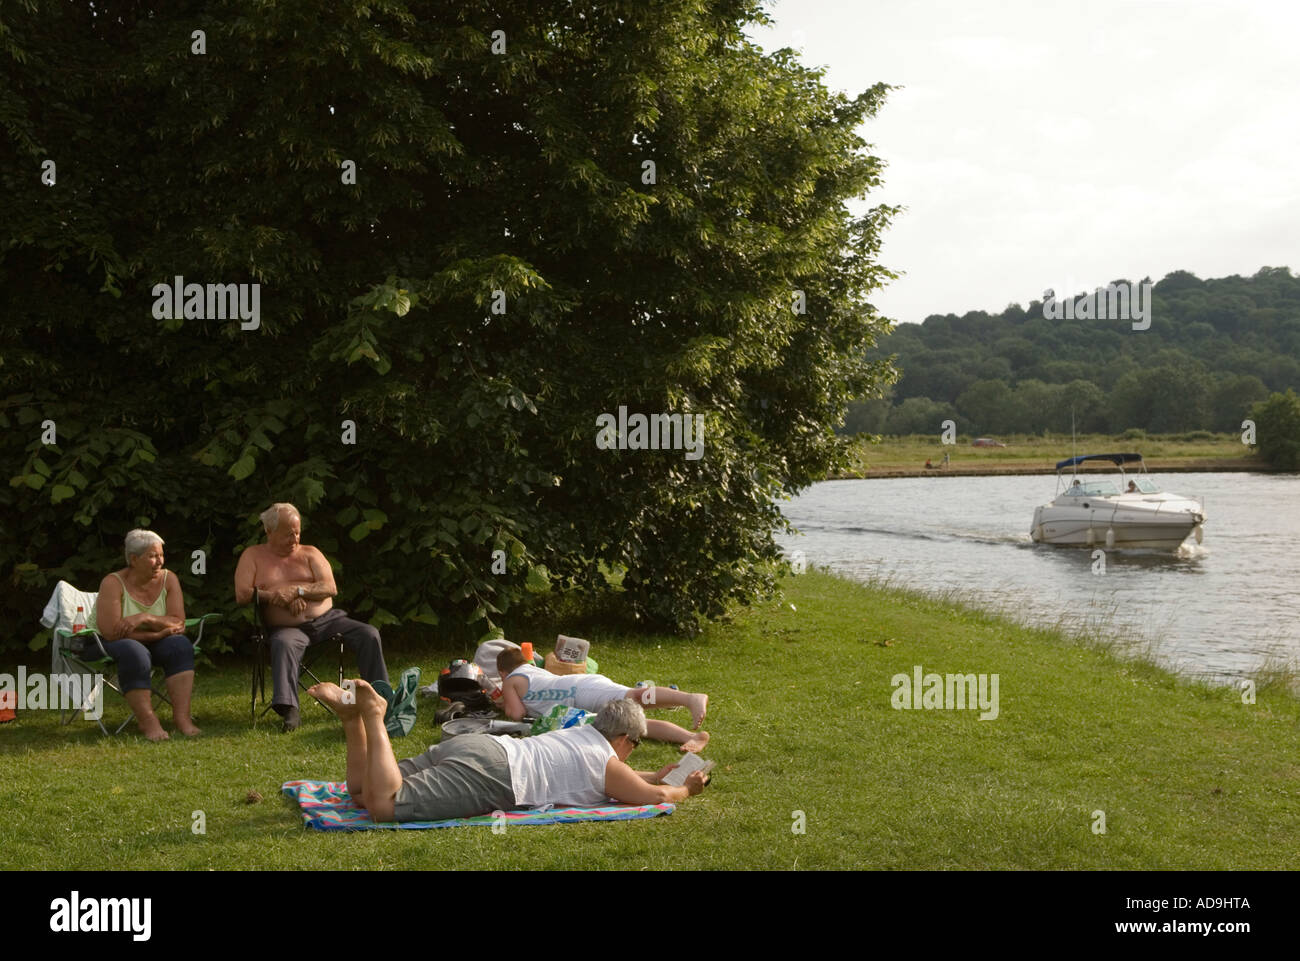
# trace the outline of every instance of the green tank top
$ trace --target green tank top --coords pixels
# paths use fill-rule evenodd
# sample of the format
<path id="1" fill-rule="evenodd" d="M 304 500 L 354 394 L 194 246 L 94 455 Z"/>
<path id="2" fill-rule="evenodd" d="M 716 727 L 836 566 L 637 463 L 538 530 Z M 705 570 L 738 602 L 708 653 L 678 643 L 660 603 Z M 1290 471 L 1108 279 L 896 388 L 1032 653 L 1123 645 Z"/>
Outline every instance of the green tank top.
<path id="1" fill-rule="evenodd" d="M 122 585 L 121 616 L 126 617 L 142 613 L 146 613 L 157 616 L 162 616 L 166 614 L 166 604 L 167 594 L 166 585 L 168 574 L 164 569 L 163 576 L 163 586 L 156 600 L 150 605 L 146 606 L 142 604 L 130 594 L 123 578 L 114 571 L 113 575 Z M 97 607 L 88 613 L 87 626 L 97 631 Z"/>

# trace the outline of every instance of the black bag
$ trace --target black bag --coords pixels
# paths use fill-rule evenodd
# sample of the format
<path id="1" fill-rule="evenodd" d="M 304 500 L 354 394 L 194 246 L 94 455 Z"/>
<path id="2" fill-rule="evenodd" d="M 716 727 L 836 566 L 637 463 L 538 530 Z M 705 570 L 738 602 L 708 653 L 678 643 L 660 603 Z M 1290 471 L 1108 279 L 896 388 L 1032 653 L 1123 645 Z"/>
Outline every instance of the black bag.
<path id="1" fill-rule="evenodd" d="M 463 659 L 456 659 L 439 675 L 438 692 L 441 699 L 448 702 L 453 707 L 459 704 L 459 710 L 452 715 L 446 707 L 437 713 L 452 716 L 490 715 L 496 712 L 490 696 L 483 690 L 484 674 L 478 665 Z"/>

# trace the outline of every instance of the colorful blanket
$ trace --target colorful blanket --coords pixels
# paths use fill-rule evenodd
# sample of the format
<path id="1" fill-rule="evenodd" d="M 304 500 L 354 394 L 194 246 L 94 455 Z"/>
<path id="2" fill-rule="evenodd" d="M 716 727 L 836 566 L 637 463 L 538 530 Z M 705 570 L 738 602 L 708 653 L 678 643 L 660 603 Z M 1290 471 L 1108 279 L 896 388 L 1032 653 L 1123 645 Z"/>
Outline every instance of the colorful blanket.
<path id="1" fill-rule="evenodd" d="M 306 824 L 320 831 L 347 831 L 381 829 L 422 829 L 477 825 L 493 826 L 499 820 L 491 815 L 436 821 L 412 822 L 374 822 L 366 811 L 355 806 L 347 791 L 345 782 L 295 780 L 282 784 L 282 792 L 297 801 Z M 674 812 L 676 805 L 669 803 L 648 805 L 612 805 L 587 808 L 581 807 L 510 811 L 503 813 L 504 822 L 510 827 L 593 821 L 617 821 L 649 818 Z"/>

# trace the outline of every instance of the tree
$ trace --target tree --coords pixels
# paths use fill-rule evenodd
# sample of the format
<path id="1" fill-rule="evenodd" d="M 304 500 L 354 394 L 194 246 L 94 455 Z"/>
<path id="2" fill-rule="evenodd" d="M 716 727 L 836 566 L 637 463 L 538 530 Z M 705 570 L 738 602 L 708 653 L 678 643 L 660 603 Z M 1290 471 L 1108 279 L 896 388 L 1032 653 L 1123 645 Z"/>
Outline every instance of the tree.
<path id="1" fill-rule="evenodd" d="M 1269 393 L 1265 385 L 1258 377 L 1251 375 L 1223 375 L 1215 384 L 1211 398 L 1212 418 L 1212 429 L 1216 431 L 1232 432 L 1240 430 L 1242 421 L 1254 404 L 1267 398 Z"/>
<path id="2" fill-rule="evenodd" d="M 877 434 L 883 430 L 891 409 L 891 400 L 888 396 L 850 402 L 841 433 L 855 435 L 860 433 Z"/>
<path id="3" fill-rule="evenodd" d="M 1079 433 L 1098 433 L 1106 430 L 1107 399 L 1105 393 L 1091 381 L 1080 379 L 1065 385 L 1057 385 L 1050 429 L 1063 432 L 1070 428 L 1072 414 L 1075 430 Z"/>
<path id="4" fill-rule="evenodd" d="M 902 365 L 902 377 L 898 386 L 898 392 L 901 397 L 925 396 L 949 402 L 955 399 L 976 378 L 957 360 L 943 360 L 934 354 L 922 358 L 916 358 Z"/>
<path id="5" fill-rule="evenodd" d="M 0 605 L 10 624 L 32 621 L 31 600 L 58 576 L 89 584 L 108 568 L 128 527 L 156 525 L 195 603 L 231 611 L 230 575 L 238 549 L 260 537 L 255 514 L 273 500 L 295 500 L 304 512 L 305 533 L 340 569 L 341 603 L 380 626 L 416 622 L 492 632 L 530 588 L 603 586 L 605 570 L 619 570 L 630 612 L 681 631 L 771 587 L 779 500 L 844 463 L 844 442 L 833 435 L 850 399 L 868 394 L 891 368 L 863 357 L 886 325 L 866 300 L 889 274 L 875 259 L 891 207 L 851 217 L 845 204 L 879 184 L 881 166 L 855 131 L 884 101 L 883 84 L 853 98 L 832 93 L 788 51 L 766 55 L 745 40 L 744 28 L 763 18 L 752 0 L 379 4 L 365 9 L 294 1 L 236 8 L 98 0 L 92 3 L 23 3 L 8 21 L 1 55 L 0 194 L 8 198 L 0 238 L 1 458 L 7 470 L 0 569 L 18 578 Z M 261 284 L 257 329 L 202 312 L 163 317 L 153 290 L 179 276 L 194 284 Z M 598 418 L 621 411 L 700 418 L 695 450 L 604 449 Z M 207 551 L 207 574 L 189 574 L 190 549 Z M 38 182 L 44 158 L 57 159 L 56 185 Z M 39 426 L 57 422 L 57 444 L 41 444 Z"/>
<path id="6" fill-rule="evenodd" d="M 956 407 L 960 414 L 969 421 L 971 433 L 991 433 L 1004 432 L 1014 419 L 1014 402 L 1010 388 L 1001 380 L 984 380 L 975 382 L 957 399 Z"/>
<path id="7" fill-rule="evenodd" d="M 1011 363 L 1004 358 L 995 356 L 988 356 L 977 364 L 975 371 L 976 378 L 980 380 L 999 380 L 1010 381 L 1013 375 Z"/>
<path id="8" fill-rule="evenodd" d="M 1059 404 L 1060 388 L 1035 379 L 1021 381 L 1010 395 L 1007 415 L 1003 423 L 994 427 L 994 430 L 1033 434 L 1060 428 L 1056 414 Z"/>
<path id="9" fill-rule="evenodd" d="M 1002 337 L 994 346 L 993 350 L 995 355 L 1004 359 L 1010 364 L 1013 370 L 1017 372 L 1036 362 L 1038 355 L 1034 345 L 1024 337 L 1012 335 Z"/>
<path id="10" fill-rule="evenodd" d="M 943 429 L 942 425 L 944 420 L 955 419 L 956 414 L 951 405 L 923 397 L 909 398 L 889 413 L 884 428 L 885 433 L 895 436 L 920 435 L 939 435 Z"/>
<path id="11" fill-rule="evenodd" d="M 1111 429 L 1116 432 L 1135 427 L 1156 433 L 1182 432 L 1203 428 L 1210 418 L 1210 381 L 1208 375 L 1193 364 L 1166 364 L 1146 372 L 1132 371 L 1124 376 L 1113 389 Z"/>
<path id="12" fill-rule="evenodd" d="M 1263 459 L 1278 469 L 1289 471 L 1300 471 L 1300 397 L 1289 388 L 1285 393 L 1275 393 L 1252 407 L 1250 415 L 1256 425 L 1257 451 Z"/>

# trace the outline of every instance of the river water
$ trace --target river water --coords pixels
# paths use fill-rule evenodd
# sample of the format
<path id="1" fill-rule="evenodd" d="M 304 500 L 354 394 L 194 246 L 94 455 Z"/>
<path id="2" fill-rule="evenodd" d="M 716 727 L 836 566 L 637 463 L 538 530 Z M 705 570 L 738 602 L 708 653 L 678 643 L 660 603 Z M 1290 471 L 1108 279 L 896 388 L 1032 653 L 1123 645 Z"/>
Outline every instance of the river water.
<path id="1" fill-rule="evenodd" d="M 1179 672 L 1224 681 L 1250 673 L 1271 658 L 1300 668 L 1300 476 L 1236 473 L 1152 474 L 1160 486 L 1186 496 L 1203 497 L 1207 515 L 1202 546 L 1189 540 L 1177 553 L 1108 551 L 1099 575 L 1090 550 L 1033 545 L 1028 532 L 1035 507 L 1052 500 L 1057 479 L 1051 476 L 941 477 L 831 481 L 816 484 L 784 506 L 784 514 L 803 534 L 777 538 L 788 554 L 800 549 L 808 562 L 862 580 L 881 579 L 932 594 L 953 591 L 981 608 L 1000 610 L 1024 622 L 1094 630 L 1153 652 L 1160 663 Z"/>

